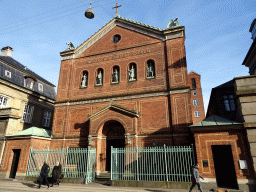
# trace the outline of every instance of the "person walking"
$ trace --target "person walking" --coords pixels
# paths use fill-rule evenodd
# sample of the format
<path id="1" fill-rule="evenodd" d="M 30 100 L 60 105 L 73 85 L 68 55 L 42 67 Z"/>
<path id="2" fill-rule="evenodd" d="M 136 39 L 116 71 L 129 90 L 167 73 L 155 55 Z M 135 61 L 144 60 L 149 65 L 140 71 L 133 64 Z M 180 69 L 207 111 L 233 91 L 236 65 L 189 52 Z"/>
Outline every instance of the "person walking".
<path id="1" fill-rule="evenodd" d="M 58 162 L 57 161 L 56 166 L 54 166 L 52 173 L 52 183 L 51 187 L 53 187 L 53 184 L 56 183 L 57 183 L 58 187 L 59 186 L 61 174 L 62 174 L 62 165 Z"/>
<path id="2" fill-rule="evenodd" d="M 192 185 L 189 191 L 190 192 L 192 191 L 196 184 L 198 186 L 198 190 L 200 190 L 200 192 L 203 192 L 202 189 L 200 182 L 199 178 L 200 179 L 201 177 L 204 181 L 204 179 L 200 174 L 198 168 L 198 162 L 195 166 L 191 166 L 192 181 Z"/>
<path id="3" fill-rule="evenodd" d="M 48 176 L 48 174 L 50 170 L 50 168 L 46 162 L 45 161 L 41 169 L 39 180 L 39 184 L 38 188 L 40 189 L 41 185 L 43 181 L 44 179 L 49 189 L 49 183 L 47 178 Z"/>

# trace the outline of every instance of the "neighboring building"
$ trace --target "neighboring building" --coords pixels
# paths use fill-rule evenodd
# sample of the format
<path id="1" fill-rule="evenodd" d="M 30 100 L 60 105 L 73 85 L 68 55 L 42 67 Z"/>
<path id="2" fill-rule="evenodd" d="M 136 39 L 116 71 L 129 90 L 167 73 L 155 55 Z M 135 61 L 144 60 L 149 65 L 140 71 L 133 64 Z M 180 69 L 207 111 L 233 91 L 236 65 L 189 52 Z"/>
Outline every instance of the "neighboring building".
<path id="1" fill-rule="evenodd" d="M 252 36 L 253 43 L 252 44 L 242 64 L 246 66 L 247 67 L 249 67 L 249 74 L 252 75 L 256 75 L 256 40 L 255 42 L 256 34 L 256 19 L 254 19 L 252 23 L 249 31 L 251 32 Z"/>
<path id="2" fill-rule="evenodd" d="M 19 62 L 12 58 L 12 53 L 13 49 L 10 47 L 5 47 L 1 49 L 0 64 L 0 153 L 1 171 L 6 171 L 10 172 L 12 166 L 9 166 L 7 170 L 7 163 L 12 164 L 13 159 L 19 160 L 18 153 L 23 158 L 29 148 L 11 137 L 5 137 L 8 136 L 14 135 L 33 126 L 37 127 L 37 129 L 43 128 L 50 131 L 52 126 L 52 122 L 54 109 L 54 104 L 56 95 L 55 92 L 54 85 L 49 82 L 30 70 Z M 2 161 L 2 158 L 4 154 L 6 159 Z M 5 175 L 5 177 L 9 177 L 9 175 Z"/>
<path id="3" fill-rule="evenodd" d="M 110 147 L 133 147 L 137 146 L 142 147 L 168 145 L 189 145 L 194 142 L 188 127 L 193 123 L 191 105 L 191 84 L 188 80 L 185 50 L 185 27 L 177 25 L 164 30 L 120 17 L 115 17 L 92 36 L 75 49 L 71 43 L 69 49 L 60 53 L 61 57 L 61 65 L 54 117 L 51 146 L 52 149 L 64 148 L 69 147 L 73 148 L 90 146 L 97 149 L 96 164 L 96 173 L 110 170 Z M 199 105 L 203 107 L 203 101 L 200 89 L 196 89 L 199 93 L 197 97 L 199 101 Z M 201 88 L 200 81 L 196 85 Z M 201 111 L 205 115 L 202 107 Z"/>
<path id="4" fill-rule="evenodd" d="M 205 119 L 205 115 L 203 99 L 201 84 L 201 76 L 193 71 L 191 71 L 188 75 L 188 82 L 190 86 L 191 90 L 191 100 L 192 112 L 192 116 L 193 124 L 197 123 Z"/>
<path id="5" fill-rule="evenodd" d="M 207 112 L 206 119 L 194 125 L 190 126 L 190 128 L 194 135 L 197 153 L 197 157 L 200 167 L 200 171 L 205 177 L 210 178 L 210 182 L 220 187 L 241 189 L 247 191 L 256 191 L 256 176 L 255 172 L 256 168 L 256 78 L 255 71 L 256 67 L 255 24 L 255 18 L 250 29 L 252 35 L 253 43 L 246 56 L 243 65 L 249 67 L 250 76 L 236 77 L 225 83 L 212 89 L 211 95 Z"/>

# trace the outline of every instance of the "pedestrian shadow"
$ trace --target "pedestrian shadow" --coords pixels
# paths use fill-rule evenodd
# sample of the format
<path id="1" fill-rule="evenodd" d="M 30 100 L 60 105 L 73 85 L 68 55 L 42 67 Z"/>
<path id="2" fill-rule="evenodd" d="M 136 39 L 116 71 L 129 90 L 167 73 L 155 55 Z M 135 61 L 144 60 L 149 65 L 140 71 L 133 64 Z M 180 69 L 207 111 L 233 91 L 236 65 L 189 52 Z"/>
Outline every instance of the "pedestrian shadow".
<path id="1" fill-rule="evenodd" d="M 38 185 L 33 183 L 26 183 L 22 182 L 22 184 L 27 186 L 31 188 L 37 188 Z"/>
<path id="2" fill-rule="evenodd" d="M 145 189 L 146 191 L 157 192 L 165 192 L 167 191 L 153 189 Z"/>

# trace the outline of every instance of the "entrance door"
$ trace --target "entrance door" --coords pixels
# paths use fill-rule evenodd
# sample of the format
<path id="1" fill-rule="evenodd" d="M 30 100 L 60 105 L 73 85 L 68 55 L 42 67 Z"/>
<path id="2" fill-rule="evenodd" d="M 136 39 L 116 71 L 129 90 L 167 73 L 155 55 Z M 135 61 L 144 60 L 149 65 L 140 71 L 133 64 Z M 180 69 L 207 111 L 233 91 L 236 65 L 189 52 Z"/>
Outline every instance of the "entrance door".
<path id="1" fill-rule="evenodd" d="M 106 171 L 110 171 L 111 169 L 111 146 L 113 146 L 113 148 L 124 148 L 125 146 L 125 140 L 123 139 L 108 139 L 107 142 L 106 158 Z"/>
<path id="2" fill-rule="evenodd" d="M 213 158 L 214 162 L 216 177 L 218 187 L 224 188 L 239 189 L 238 187 L 236 175 L 233 158 L 231 147 L 231 145 L 212 145 Z"/>
<path id="3" fill-rule="evenodd" d="M 19 149 L 14 149 L 13 152 L 14 153 L 13 158 L 11 169 L 9 178 L 15 178 L 16 174 L 19 161 L 20 153 L 21 150 Z"/>

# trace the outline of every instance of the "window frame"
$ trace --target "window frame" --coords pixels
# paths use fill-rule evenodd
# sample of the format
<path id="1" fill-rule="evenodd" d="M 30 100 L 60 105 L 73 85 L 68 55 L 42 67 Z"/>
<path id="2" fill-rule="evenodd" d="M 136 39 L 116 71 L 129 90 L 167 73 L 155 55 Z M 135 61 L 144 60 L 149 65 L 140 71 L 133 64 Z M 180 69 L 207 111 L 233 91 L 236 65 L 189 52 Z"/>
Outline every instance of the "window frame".
<path id="1" fill-rule="evenodd" d="M 23 113 L 22 120 L 24 123 L 28 123 L 31 124 L 32 122 L 33 115 L 34 109 L 34 105 L 33 105 L 26 103 L 24 107 Z"/>
<path id="2" fill-rule="evenodd" d="M 197 92 L 193 92 L 193 95 L 196 96 L 197 94 Z"/>
<path id="3" fill-rule="evenodd" d="M 41 92 L 43 92 L 43 84 L 42 83 L 38 83 L 38 90 Z"/>
<path id="4" fill-rule="evenodd" d="M 24 87 L 25 87 L 32 90 L 34 89 L 35 81 L 36 83 L 35 79 L 34 79 L 30 77 L 25 77 L 24 80 Z"/>
<path id="5" fill-rule="evenodd" d="M 234 97 L 232 94 L 226 94 L 228 95 L 223 95 L 223 100 L 225 111 L 230 111 L 228 112 L 232 111 L 235 111 L 236 109 Z"/>
<path id="6" fill-rule="evenodd" d="M 196 98 L 196 100 L 193 100 L 193 106 L 199 106 L 199 102 Z"/>
<path id="7" fill-rule="evenodd" d="M 196 79 L 195 78 L 191 78 L 191 81 L 192 89 L 196 89 L 197 88 L 196 85 Z"/>
<path id="8" fill-rule="evenodd" d="M 52 112 L 53 111 L 48 110 L 44 110 L 44 114 L 43 119 L 42 126 L 47 127 L 47 128 L 50 127 L 51 118 Z"/>
<path id="9" fill-rule="evenodd" d="M 194 111 L 194 116 L 196 117 L 200 117 L 200 111 Z"/>
<path id="10" fill-rule="evenodd" d="M 0 95 L 0 108 L 7 108 L 9 103 L 9 98 L 4 96 Z M 4 102 L 5 100 L 5 104 Z"/>
<path id="11" fill-rule="evenodd" d="M 9 78 L 11 78 L 11 72 L 7 70 L 5 70 L 5 76 Z M 9 76 L 8 74 L 9 72 Z"/>

